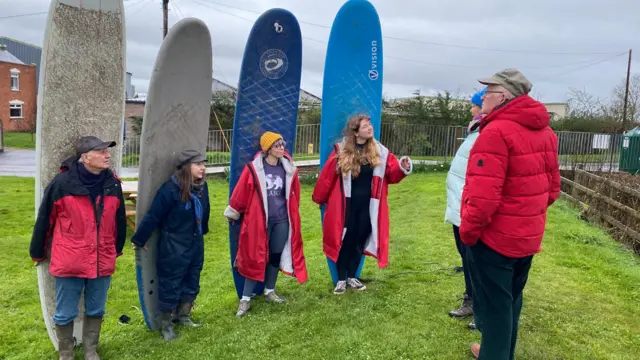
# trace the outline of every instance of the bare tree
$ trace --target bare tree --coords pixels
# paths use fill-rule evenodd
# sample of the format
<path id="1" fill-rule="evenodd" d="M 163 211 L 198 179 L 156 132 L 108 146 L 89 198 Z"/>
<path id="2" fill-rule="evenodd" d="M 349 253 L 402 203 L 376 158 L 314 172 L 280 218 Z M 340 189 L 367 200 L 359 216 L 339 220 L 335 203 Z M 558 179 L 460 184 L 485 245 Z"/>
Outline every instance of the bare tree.
<path id="1" fill-rule="evenodd" d="M 583 89 L 571 88 L 569 90 L 569 97 L 568 101 L 569 111 L 572 116 L 577 116 L 592 117 L 603 116 L 608 113 L 607 105 L 599 98 L 587 92 Z"/>
<path id="2" fill-rule="evenodd" d="M 629 127 L 635 127 L 634 123 L 640 122 L 640 74 L 636 74 L 631 76 L 629 84 L 629 92 L 627 110 L 627 123 Z M 626 79 L 624 79 L 613 89 L 613 97 L 611 107 L 613 114 L 622 121 L 624 110 L 624 103 L 626 87 Z"/>

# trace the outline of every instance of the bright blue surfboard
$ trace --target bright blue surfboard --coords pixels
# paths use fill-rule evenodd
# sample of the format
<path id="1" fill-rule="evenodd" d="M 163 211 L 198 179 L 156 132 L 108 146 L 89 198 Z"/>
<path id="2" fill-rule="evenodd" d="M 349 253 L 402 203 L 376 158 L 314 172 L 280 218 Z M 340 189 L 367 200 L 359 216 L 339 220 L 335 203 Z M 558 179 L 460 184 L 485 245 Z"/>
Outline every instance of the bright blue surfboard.
<path id="1" fill-rule="evenodd" d="M 302 63 L 302 41 L 299 23 L 292 13 L 283 9 L 271 9 L 262 14 L 256 21 L 248 37 L 242 62 L 234 119 L 229 180 L 229 197 L 231 197 L 238 179 L 245 165 L 253 160 L 254 156 L 260 150 L 259 139 L 266 130 L 281 134 L 287 143 L 286 150 L 293 155 L 298 112 Z M 238 246 L 238 238 L 243 218 L 229 225 L 229 237 L 232 272 L 238 297 L 242 296 L 245 280 L 234 267 Z M 254 290 L 255 294 L 261 294 L 265 286 L 260 282 Z"/>
<path id="2" fill-rule="evenodd" d="M 374 127 L 374 137 L 380 139 L 380 131 L 382 104 L 383 64 L 382 41 L 382 31 L 377 11 L 371 3 L 365 0 L 348 0 L 340 9 L 332 25 L 325 62 L 322 98 L 322 106 L 320 132 L 320 165 L 321 169 L 332 151 L 335 143 L 340 142 L 344 128 L 349 118 L 359 113 L 368 114 Z M 338 282 L 336 264 L 327 257 L 329 269 L 334 285 Z M 355 277 L 360 277 L 365 258 L 364 254 Z M 324 219 L 324 206 L 320 215 Z"/>

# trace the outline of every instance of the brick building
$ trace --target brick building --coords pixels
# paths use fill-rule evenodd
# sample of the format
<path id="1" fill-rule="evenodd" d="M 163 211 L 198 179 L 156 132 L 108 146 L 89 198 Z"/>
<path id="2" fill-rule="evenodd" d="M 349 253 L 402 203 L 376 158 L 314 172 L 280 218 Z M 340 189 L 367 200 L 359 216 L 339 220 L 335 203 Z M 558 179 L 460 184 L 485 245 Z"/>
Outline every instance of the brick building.
<path id="1" fill-rule="evenodd" d="M 5 132 L 20 131 L 35 131 L 37 103 L 37 69 L 35 64 L 26 65 L 8 51 L 5 45 L 0 44 L 0 118 Z"/>
<path id="2" fill-rule="evenodd" d="M 134 131 L 132 118 L 138 117 L 142 118 L 144 116 L 145 102 L 144 98 L 132 98 L 130 99 L 126 99 L 125 104 L 125 132 L 127 136 L 132 136 L 139 135 Z"/>

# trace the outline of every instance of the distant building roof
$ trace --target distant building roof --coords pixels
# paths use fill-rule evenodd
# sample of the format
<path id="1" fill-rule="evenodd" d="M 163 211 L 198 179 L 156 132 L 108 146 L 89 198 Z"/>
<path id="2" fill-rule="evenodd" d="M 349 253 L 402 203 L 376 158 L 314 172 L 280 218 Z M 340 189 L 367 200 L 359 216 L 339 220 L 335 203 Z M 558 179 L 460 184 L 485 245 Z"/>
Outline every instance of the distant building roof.
<path id="1" fill-rule="evenodd" d="M 301 100 L 309 101 L 312 102 L 317 103 L 321 102 L 321 98 L 313 94 L 302 89 L 301 88 L 300 93 Z"/>
<path id="2" fill-rule="evenodd" d="M 42 47 L 32 44 L 4 36 L 0 36 L 0 40 L 4 40 L 12 42 L 37 49 L 42 50 Z"/>
<path id="3" fill-rule="evenodd" d="M 212 91 L 216 92 L 217 91 L 231 91 L 235 93 L 237 90 L 236 88 L 232 86 L 217 79 L 213 78 L 212 81 Z"/>
<path id="4" fill-rule="evenodd" d="M 131 98 L 127 98 L 126 101 L 128 103 L 139 103 L 144 104 L 146 101 L 147 93 L 135 93 L 135 95 Z"/>
<path id="5" fill-rule="evenodd" d="M 24 65 L 24 63 L 17 58 L 8 51 L 6 49 L 6 45 L 0 44 L 0 62 L 11 63 L 15 64 Z"/>
<path id="6" fill-rule="evenodd" d="M 212 90 L 215 96 L 216 92 L 224 91 L 228 91 L 232 92 L 235 96 L 237 93 L 237 88 L 221 81 L 217 79 L 213 78 L 212 81 Z M 314 103 L 320 103 L 322 99 L 302 89 L 300 91 L 300 101 L 304 101 Z M 146 101 L 147 93 L 137 93 L 132 97 L 125 100 L 129 103 L 145 103 Z"/>
<path id="7" fill-rule="evenodd" d="M 231 91 L 234 95 L 237 94 L 237 88 L 233 86 L 214 78 L 213 77 L 212 84 L 212 90 L 214 93 L 218 91 Z M 299 101 L 304 101 L 314 103 L 320 103 L 321 99 L 315 95 L 312 94 L 302 89 L 300 91 L 300 96 Z"/>

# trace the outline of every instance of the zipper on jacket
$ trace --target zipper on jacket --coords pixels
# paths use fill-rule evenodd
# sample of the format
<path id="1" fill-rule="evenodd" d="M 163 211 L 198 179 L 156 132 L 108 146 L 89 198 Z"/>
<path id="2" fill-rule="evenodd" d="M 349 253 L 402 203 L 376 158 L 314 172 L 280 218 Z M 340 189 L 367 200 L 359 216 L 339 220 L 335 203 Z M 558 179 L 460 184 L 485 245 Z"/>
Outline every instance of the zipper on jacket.
<path id="1" fill-rule="evenodd" d="M 96 200 L 96 203 L 91 205 L 94 212 L 94 219 L 96 223 L 96 251 L 97 269 L 96 267 L 97 273 L 97 277 L 99 277 L 99 223 L 97 213 L 97 206 L 98 202 Z M 87 195 L 89 201 L 92 203 L 91 195 Z"/>
<path id="2" fill-rule="evenodd" d="M 100 277 L 100 258 L 99 254 L 100 244 L 99 238 L 100 230 L 100 222 L 102 214 L 102 210 L 101 212 L 98 207 L 102 207 L 104 198 L 104 189 L 103 194 L 98 196 L 96 203 L 93 207 L 94 211 L 94 215 L 96 222 L 96 248 L 97 270 L 97 277 Z"/>

